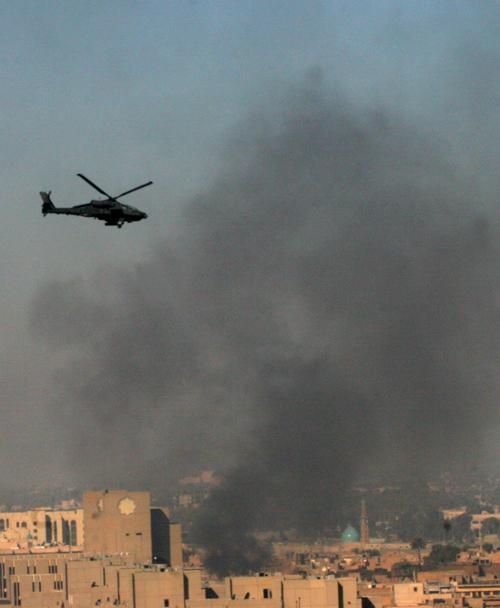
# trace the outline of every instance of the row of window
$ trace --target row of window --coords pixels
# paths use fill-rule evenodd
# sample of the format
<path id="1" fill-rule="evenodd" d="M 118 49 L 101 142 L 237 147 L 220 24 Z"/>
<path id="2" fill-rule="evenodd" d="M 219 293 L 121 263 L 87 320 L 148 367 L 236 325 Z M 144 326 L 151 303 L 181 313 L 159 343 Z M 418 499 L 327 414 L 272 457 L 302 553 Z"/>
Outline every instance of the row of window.
<path id="1" fill-rule="evenodd" d="M 26 573 L 29 574 L 37 574 L 37 569 L 36 565 L 30 565 L 28 564 L 26 568 Z M 48 573 L 51 574 L 57 574 L 58 572 L 58 566 L 56 565 L 49 565 L 48 568 Z M 16 574 L 16 570 L 15 566 L 8 566 L 8 574 L 10 575 L 14 575 Z"/>
<path id="2" fill-rule="evenodd" d="M 500 590 L 496 590 L 492 591 L 479 591 L 467 592 L 463 593 L 464 596 L 477 598 L 494 595 L 496 596 L 500 595 Z"/>
<path id="3" fill-rule="evenodd" d="M 67 521 L 63 519 L 62 522 L 62 542 L 67 545 L 74 546 L 78 545 L 77 524 L 76 520 Z M 51 522 L 50 517 L 47 516 L 45 525 L 46 533 L 46 541 L 50 544 L 53 540 L 57 542 L 57 522 Z M 0 518 L 0 533 L 10 528 L 10 523 L 9 519 Z M 16 523 L 16 528 L 20 528 L 27 529 L 29 524 L 25 521 L 17 522 Z M 34 528 L 38 528 L 38 522 L 32 522 Z M 34 539 L 39 540 L 36 530 L 34 534 Z"/>
<path id="4" fill-rule="evenodd" d="M 272 590 L 267 588 L 263 588 L 262 591 L 263 595 L 263 599 L 272 599 Z M 244 595 L 243 599 L 253 599 L 250 592 L 246 592 Z"/>
<path id="5" fill-rule="evenodd" d="M 10 523 L 9 519 L 0 519 L 0 532 L 4 531 L 9 528 L 10 528 Z M 22 522 L 17 521 L 16 524 L 16 528 L 27 528 L 28 525 L 26 521 L 20 521 Z M 35 527 L 38 525 L 37 522 L 32 522 Z"/>

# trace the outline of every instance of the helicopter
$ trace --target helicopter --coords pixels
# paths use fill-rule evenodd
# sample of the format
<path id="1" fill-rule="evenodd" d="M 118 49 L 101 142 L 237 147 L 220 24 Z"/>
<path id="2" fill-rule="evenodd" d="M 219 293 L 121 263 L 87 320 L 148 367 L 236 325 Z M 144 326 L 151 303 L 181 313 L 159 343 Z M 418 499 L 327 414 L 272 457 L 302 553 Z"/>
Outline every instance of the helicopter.
<path id="1" fill-rule="evenodd" d="M 84 175 L 79 173 L 78 176 L 100 193 L 108 198 L 101 200 L 91 200 L 88 204 L 78 205 L 71 207 L 56 207 L 51 199 L 51 191 L 47 192 L 39 192 L 43 202 L 42 207 L 42 212 L 43 216 L 50 214 L 58 214 L 73 215 L 92 218 L 104 221 L 106 226 L 115 226 L 121 229 L 125 222 L 136 222 L 148 218 L 147 214 L 136 208 L 118 202 L 119 198 L 152 184 L 154 183 L 151 181 L 126 191 L 115 197 L 113 197 L 108 194 Z"/>

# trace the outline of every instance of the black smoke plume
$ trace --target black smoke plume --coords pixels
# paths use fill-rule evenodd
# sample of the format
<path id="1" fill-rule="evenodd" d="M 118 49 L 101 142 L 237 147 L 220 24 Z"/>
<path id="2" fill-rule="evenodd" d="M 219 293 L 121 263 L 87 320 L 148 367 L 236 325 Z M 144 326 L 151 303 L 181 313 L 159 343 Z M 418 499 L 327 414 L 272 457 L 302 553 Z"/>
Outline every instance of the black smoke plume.
<path id="1" fill-rule="evenodd" d="M 474 458 L 481 443 L 481 432 L 496 417 L 495 364 L 498 341 L 498 250 L 494 237 L 496 226 L 466 172 L 456 170 L 443 145 L 416 126 L 381 110 L 369 111 L 328 91 L 314 78 L 291 90 L 276 111 L 257 112 L 233 134 L 217 180 L 185 207 L 184 215 L 152 249 L 150 258 L 133 268 L 111 268 L 95 278 L 47 285 L 35 301 L 33 327 L 64 360 L 59 372 L 59 404 L 53 411 L 72 434 L 73 465 L 83 481 L 95 483 L 129 481 L 158 488 L 192 468 L 213 466 L 226 472 L 225 482 L 210 498 L 195 528 L 195 539 L 203 545 L 210 568 L 220 574 L 256 569 L 269 561 L 269 552 L 251 535 L 254 530 L 281 527 L 316 532 L 335 523 L 342 495 L 359 476 L 377 472 L 427 475 Z"/>

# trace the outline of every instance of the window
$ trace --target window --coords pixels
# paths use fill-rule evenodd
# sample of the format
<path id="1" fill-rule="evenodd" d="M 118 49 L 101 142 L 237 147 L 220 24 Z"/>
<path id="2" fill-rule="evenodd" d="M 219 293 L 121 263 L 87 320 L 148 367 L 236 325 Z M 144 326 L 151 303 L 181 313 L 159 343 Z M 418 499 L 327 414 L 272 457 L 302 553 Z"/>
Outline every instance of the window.
<path id="1" fill-rule="evenodd" d="M 271 599 L 272 597 L 272 591 L 269 589 L 265 588 L 264 590 L 263 588 L 263 598 L 266 599 Z"/>
<path id="2" fill-rule="evenodd" d="M 20 584 L 19 582 L 15 582 L 14 584 L 13 582 L 13 605 L 16 606 L 21 606 L 20 591 Z"/>
<path id="3" fill-rule="evenodd" d="M 163 607 L 165 608 L 169 608 L 169 599 L 164 599 L 163 602 Z"/>
<path id="4" fill-rule="evenodd" d="M 4 519 L 0 519 L 0 532 L 5 530 L 5 521 Z"/>
<path id="5" fill-rule="evenodd" d="M 70 545 L 74 546 L 78 544 L 77 533 L 77 524 L 75 520 L 70 521 Z"/>
<path id="6" fill-rule="evenodd" d="M 61 523 L 62 525 L 62 543 L 65 545 L 70 545 L 70 529 L 68 520 L 62 519 Z"/>

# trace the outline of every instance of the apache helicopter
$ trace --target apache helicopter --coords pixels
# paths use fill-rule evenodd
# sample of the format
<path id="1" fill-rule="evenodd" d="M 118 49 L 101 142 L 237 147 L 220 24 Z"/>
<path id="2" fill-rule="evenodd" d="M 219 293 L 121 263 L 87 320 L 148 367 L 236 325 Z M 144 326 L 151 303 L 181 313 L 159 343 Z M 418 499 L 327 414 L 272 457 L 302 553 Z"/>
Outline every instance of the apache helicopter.
<path id="1" fill-rule="evenodd" d="M 81 174 L 76 174 L 82 179 L 100 193 L 106 196 L 108 199 L 100 200 L 92 200 L 90 203 L 71 207 L 55 207 L 50 197 L 52 191 L 46 192 L 39 192 L 43 202 L 42 209 L 42 213 L 44 216 L 48 214 L 62 214 L 88 217 L 104 221 L 106 226 L 116 226 L 120 229 L 125 222 L 134 222 L 148 218 L 147 214 L 136 208 L 119 203 L 117 199 L 154 183 L 151 181 L 127 191 L 115 197 L 109 195 L 85 176 Z"/>

